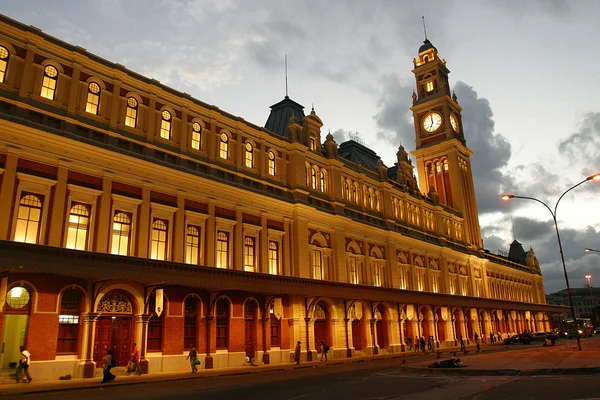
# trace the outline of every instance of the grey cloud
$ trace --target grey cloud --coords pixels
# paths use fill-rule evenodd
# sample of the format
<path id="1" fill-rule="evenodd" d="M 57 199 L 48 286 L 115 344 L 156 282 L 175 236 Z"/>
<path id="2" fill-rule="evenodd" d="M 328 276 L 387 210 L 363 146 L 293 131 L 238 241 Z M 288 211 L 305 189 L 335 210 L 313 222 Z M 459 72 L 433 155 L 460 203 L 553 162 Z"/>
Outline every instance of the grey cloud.
<path id="1" fill-rule="evenodd" d="M 600 112 L 595 112 L 586 114 L 578 126 L 579 130 L 569 136 L 558 144 L 558 150 L 561 157 L 565 157 L 573 161 L 576 165 L 580 167 L 582 172 L 582 177 L 586 177 L 596 173 L 600 172 Z M 592 190 L 589 186 L 581 189 L 585 190 Z"/>
<path id="2" fill-rule="evenodd" d="M 333 135 L 335 141 L 338 145 L 350 139 L 351 132 L 343 129 L 338 129 L 333 132 L 332 133 L 332 137 Z"/>
<path id="3" fill-rule="evenodd" d="M 413 86 L 412 82 L 408 83 L 402 82 L 396 74 L 389 74 L 382 77 L 380 81 L 382 89 L 377 105 L 379 111 L 373 117 L 377 125 L 378 130 L 377 134 L 377 138 L 384 141 L 392 146 L 396 148 L 401 144 L 409 151 L 415 147 L 415 133 L 412 118 L 412 114 L 409 108 L 412 106 L 412 95 Z"/>

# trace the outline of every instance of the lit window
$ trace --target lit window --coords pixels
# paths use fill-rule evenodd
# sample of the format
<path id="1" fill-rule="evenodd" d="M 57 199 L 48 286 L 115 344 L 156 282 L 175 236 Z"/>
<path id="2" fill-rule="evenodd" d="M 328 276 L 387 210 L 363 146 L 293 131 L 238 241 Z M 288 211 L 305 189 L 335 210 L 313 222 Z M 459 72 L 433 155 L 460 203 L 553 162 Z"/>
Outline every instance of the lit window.
<path id="1" fill-rule="evenodd" d="M 255 261 L 254 263 L 255 243 L 254 238 L 250 237 L 246 237 L 244 241 L 244 270 L 248 272 L 255 272 Z"/>
<path id="2" fill-rule="evenodd" d="M 348 260 L 348 267 L 349 273 L 350 283 L 354 284 L 358 284 L 357 262 L 357 261 L 355 257 L 349 257 Z"/>
<path id="3" fill-rule="evenodd" d="M 274 176 L 276 175 L 275 162 L 275 155 L 273 151 L 270 151 L 268 154 L 268 171 L 269 175 Z"/>
<path id="4" fill-rule="evenodd" d="M 358 191 L 356 186 L 353 186 L 352 191 L 352 200 L 354 203 L 358 203 Z"/>
<path id="5" fill-rule="evenodd" d="M 442 169 L 440 162 L 437 162 L 435 167 L 436 169 L 436 171 L 437 173 L 441 173 L 441 169 Z"/>
<path id="6" fill-rule="evenodd" d="M 430 81 L 426 83 L 426 91 L 428 92 L 432 92 L 434 88 L 434 86 L 433 81 Z"/>
<path id="7" fill-rule="evenodd" d="M 447 159 L 443 161 L 443 165 L 444 171 L 448 171 L 449 170 L 448 161 Z"/>
<path id="8" fill-rule="evenodd" d="M 219 154 L 220 158 L 224 159 L 228 159 L 228 155 L 229 143 L 228 144 L 229 139 L 227 135 L 228 134 L 222 133 L 220 136 L 220 143 Z"/>
<path id="9" fill-rule="evenodd" d="M 274 242 L 275 241 L 270 241 L 269 244 L 269 253 L 268 257 L 269 265 L 269 273 L 275 275 L 277 275 L 279 270 L 279 262 L 278 243 Z"/>
<path id="10" fill-rule="evenodd" d="M 381 267 L 379 263 L 375 262 L 373 265 L 373 282 L 374 286 L 380 287 L 381 285 Z"/>
<path id="11" fill-rule="evenodd" d="M 45 67 L 44 72 L 41 91 L 40 96 L 52 100 L 54 100 L 57 83 L 58 71 L 55 66 L 49 65 Z"/>
<path id="12" fill-rule="evenodd" d="M 201 126 L 198 122 L 194 122 L 192 125 L 192 130 L 191 147 L 196 150 L 200 150 L 201 146 Z"/>
<path id="13" fill-rule="evenodd" d="M 160 133 L 160 137 L 164 139 L 170 140 L 171 138 L 171 123 L 172 117 L 170 112 L 166 110 L 162 112 L 162 116 Z"/>
<path id="14" fill-rule="evenodd" d="M 117 212 L 114 217 L 113 222 L 111 254 L 120 255 L 129 255 L 129 241 L 131 234 L 131 218 L 130 214 L 122 212 Z"/>
<path id="15" fill-rule="evenodd" d="M 100 86 L 96 82 L 92 82 L 88 85 L 88 89 L 86 105 L 86 112 L 96 115 L 98 114 L 98 110 L 100 97 Z"/>
<path id="16" fill-rule="evenodd" d="M 323 265 L 322 254 L 320 250 L 314 250 L 313 253 L 313 271 L 314 279 L 322 280 L 323 278 Z"/>
<path id="17" fill-rule="evenodd" d="M 159 219 L 156 219 L 153 224 L 152 229 L 151 259 L 166 260 L 167 240 L 167 221 Z"/>
<path id="18" fill-rule="evenodd" d="M 199 256 L 199 238 L 200 240 L 199 228 L 192 226 L 187 227 L 186 244 L 186 263 L 193 264 L 198 264 Z"/>
<path id="19" fill-rule="evenodd" d="M 253 168 L 254 164 L 253 163 L 253 147 L 251 143 L 247 142 L 245 146 L 245 166 L 248 168 Z"/>
<path id="20" fill-rule="evenodd" d="M 280 322 L 277 318 L 274 313 L 274 306 L 271 302 L 270 309 L 270 328 L 271 336 L 270 334 L 271 342 L 270 340 L 271 347 L 280 347 Z"/>
<path id="21" fill-rule="evenodd" d="M 311 168 L 311 187 L 314 191 L 315 190 L 317 185 L 316 170 L 313 168 Z"/>
<path id="22" fill-rule="evenodd" d="M 315 138 L 311 136 L 310 139 L 310 149 L 312 150 L 316 150 L 316 140 Z"/>
<path id="23" fill-rule="evenodd" d="M 89 223 L 89 219 L 90 213 L 87 205 L 81 204 L 76 204 L 71 208 L 69 217 L 66 247 L 70 249 L 85 250 L 87 249 L 87 242 Z"/>
<path id="24" fill-rule="evenodd" d="M 320 171 L 319 180 L 320 178 L 320 190 L 321 192 L 325 192 L 325 175 L 324 171 Z"/>
<path id="25" fill-rule="evenodd" d="M 216 350 L 227 350 L 228 346 L 229 320 L 229 302 L 224 299 L 219 299 L 216 306 Z"/>
<path id="26" fill-rule="evenodd" d="M 127 100 L 127 105 L 125 121 L 125 125 L 136 129 L 137 124 L 138 106 L 138 100 L 133 97 L 129 97 Z"/>
<path id="27" fill-rule="evenodd" d="M 14 240 L 20 242 L 38 244 L 40 226 L 42 207 L 42 202 L 36 195 L 26 195 L 21 198 L 18 212 L 15 236 Z"/>
<path id="28" fill-rule="evenodd" d="M 349 185 L 346 181 L 346 183 L 344 183 L 344 190 L 345 198 L 348 202 L 350 199 L 350 194 Z"/>
<path id="29" fill-rule="evenodd" d="M 224 268 L 222 269 L 228 268 L 228 233 L 219 231 L 217 235 L 217 254 L 216 264 L 217 268 Z"/>
<path id="30" fill-rule="evenodd" d="M 162 321 L 162 317 L 163 313 L 160 318 L 156 313 L 156 295 L 151 296 L 148 302 L 148 311 L 152 314 L 148 322 L 147 341 L 147 351 L 161 351 L 162 349 L 163 326 Z"/>
<path id="31" fill-rule="evenodd" d="M 77 345 L 79 333 L 79 328 L 81 297 L 81 293 L 76 289 L 68 289 L 63 292 L 61 303 L 61 307 L 59 317 L 59 324 L 57 342 L 57 353 L 66 354 L 77 354 Z"/>
<path id="32" fill-rule="evenodd" d="M 4 83 L 5 81 L 7 70 L 9 58 L 9 52 L 7 48 L 2 46 L 0 46 L 0 83 Z"/>
<path id="33" fill-rule="evenodd" d="M 15 309 L 22 309 L 30 305 L 30 300 L 31 296 L 27 289 L 21 286 L 15 286 L 9 290 L 6 296 L 6 302 L 10 308 Z"/>

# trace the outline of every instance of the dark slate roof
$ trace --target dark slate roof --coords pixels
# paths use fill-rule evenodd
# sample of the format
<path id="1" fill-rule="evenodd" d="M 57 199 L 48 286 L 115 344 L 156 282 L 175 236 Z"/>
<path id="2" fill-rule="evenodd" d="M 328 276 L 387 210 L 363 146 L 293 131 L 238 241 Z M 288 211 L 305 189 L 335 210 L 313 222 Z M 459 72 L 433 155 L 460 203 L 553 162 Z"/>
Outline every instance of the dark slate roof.
<path id="1" fill-rule="evenodd" d="M 510 244 L 510 247 L 508 257 L 509 260 L 523 265 L 527 265 L 526 258 L 527 254 L 523 248 L 521 243 L 515 240 Z"/>
<path id="2" fill-rule="evenodd" d="M 428 50 L 433 48 L 433 49 L 437 50 L 433 45 L 427 38 L 423 43 L 419 49 L 419 53 L 421 53 Z"/>
<path id="3" fill-rule="evenodd" d="M 574 288 L 570 287 L 571 295 L 574 296 L 590 296 L 590 288 L 586 287 L 582 288 Z M 551 294 L 549 295 L 552 296 L 563 296 L 567 297 L 568 293 L 567 289 L 563 289 L 559 291 Z M 599 296 L 600 294 L 600 288 L 598 288 L 592 287 L 592 295 L 595 296 Z"/>
<path id="4" fill-rule="evenodd" d="M 359 143 L 353 140 L 349 140 L 340 144 L 338 151 L 338 155 L 354 163 L 361 163 L 363 167 L 370 170 L 377 171 L 377 163 L 380 158 L 374 151 Z"/>
<path id="5" fill-rule="evenodd" d="M 304 107 L 290 99 L 287 95 L 283 100 L 271 106 L 271 111 L 264 128 L 272 132 L 282 136 L 287 136 L 287 126 L 292 115 L 294 115 L 300 124 L 305 115 L 303 111 Z"/>
<path id="6" fill-rule="evenodd" d="M 395 181 L 397 176 L 398 166 L 397 164 L 393 166 L 389 168 L 388 167 L 387 174 L 388 178 L 393 180 Z"/>

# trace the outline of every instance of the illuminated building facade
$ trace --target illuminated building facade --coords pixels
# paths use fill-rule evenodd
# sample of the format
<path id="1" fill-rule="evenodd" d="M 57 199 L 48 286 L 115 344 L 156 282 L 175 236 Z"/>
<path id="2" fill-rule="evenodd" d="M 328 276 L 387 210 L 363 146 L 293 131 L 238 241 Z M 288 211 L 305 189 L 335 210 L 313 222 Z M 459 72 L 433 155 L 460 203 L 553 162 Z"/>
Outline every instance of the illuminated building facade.
<path id="1" fill-rule="evenodd" d="M 352 140 L 338 145 L 331 135 L 321 138 L 322 119 L 287 97 L 272 107 L 265 127 L 258 126 L 64 42 L 5 17 L 0 18 L 0 236 L 2 369 L 18 359 L 18 345 L 25 343 L 33 355 L 32 373 L 40 380 L 62 376 L 91 377 L 105 351 L 112 348 L 119 366 L 126 366 L 133 342 L 141 348 L 144 371 L 188 371 L 185 352 L 194 343 L 206 368 L 240 366 L 248 355 L 263 363 L 290 362 L 296 341 L 302 341 L 302 360 L 315 360 L 321 339 L 331 346 L 330 358 L 402 352 L 409 338 L 433 336 L 438 347 L 454 345 L 462 337 L 548 329 L 548 313 L 564 308 L 545 304 L 542 277 L 533 255 L 516 246 L 515 257 L 494 255 L 482 248 L 468 148 L 462 131 L 461 108 L 448 89 L 448 69 L 427 40 L 414 63 L 417 86 L 414 103 L 418 181 L 405 149 L 399 147 L 397 163 L 388 169 L 373 151 Z"/>

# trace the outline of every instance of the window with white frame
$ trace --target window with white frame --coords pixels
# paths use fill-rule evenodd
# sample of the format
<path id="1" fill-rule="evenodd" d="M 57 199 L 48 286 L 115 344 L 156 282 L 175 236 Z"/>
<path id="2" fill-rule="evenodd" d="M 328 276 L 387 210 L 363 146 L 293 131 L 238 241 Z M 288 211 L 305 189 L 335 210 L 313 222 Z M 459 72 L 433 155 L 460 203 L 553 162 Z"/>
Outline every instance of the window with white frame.
<path id="1" fill-rule="evenodd" d="M 313 255 L 312 259 L 313 263 L 313 275 L 314 279 L 320 280 L 324 279 L 323 272 L 323 255 L 321 250 L 319 249 L 314 249 L 313 251 Z"/>
<path id="2" fill-rule="evenodd" d="M 279 244 L 274 241 L 269 241 L 268 255 L 269 269 L 269 274 L 275 275 L 279 275 Z"/>
<path id="3" fill-rule="evenodd" d="M 191 264 L 198 264 L 199 258 L 200 249 L 199 245 L 200 241 L 200 228 L 196 226 L 189 225 L 187 229 L 186 236 L 186 263 Z"/>
<path id="4" fill-rule="evenodd" d="M 372 264 L 373 280 L 373 285 L 379 287 L 383 286 L 382 285 L 382 266 L 379 261 L 374 261 Z"/>
<path id="5" fill-rule="evenodd" d="M 272 176 L 275 176 L 276 174 L 275 154 L 273 151 L 269 151 L 268 156 L 268 174 Z"/>
<path id="6" fill-rule="evenodd" d="M 254 168 L 254 149 L 252 144 L 248 142 L 245 145 L 245 166 L 248 168 Z"/>
<path id="7" fill-rule="evenodd" d="M 86 112 L 96 115 L 98 114 L 98 111 L 100 99 L 101 89 L 98 83 L 94 82 L 89 82 L 88 89 L 86 101 Z"/>
<path id="8" fill-rule="evenodd" d="M 133 128 L 137 128 L 138 106 L 138 102 L 136 98 L 132 97 L 127 97 L 127 103 L 125 119 L 125 125 Z"/>
<path id="9" fill-rule="evenodd" d="M 359 283 L 358 276 L 358 262 L 356 256 L 349 256 L 347 259 L 347 264 L 349 276 L 349 279 L 350 283 L 354 284 L 358 284 Z"/>
<path id="10" fill-rule="evenodd" d="M 317 186 L 317 172 L 315 168 L 314 167 L 310 169 L 311 173 L 311 188 L 314 190 L 316 190 Z"/>
<path id="11" fill-rule="evenodd" d="M 74 203 L 71 207 L 69 215 L 67 230 L 67 238 L 65 247 L 70 249 L 87 250 L 88 236 L 90 220 L 90 204 Z"/>
<path id="12" fill-rule="evenodd" d="M 319 174 L 319 188 L 321 192 L 325 192 L 326 187 L 325 184 L 325 173 L 324 171 L 320 171 Z"/>
<path id="13" fill-rule="evenodd" d="M 8 69 L 8 65 L 10 54 L 7 48 L 3 46 L 0 46 L 0 83 L 4 83 L 6 79 L 7 69 Z"/>
<path id="14" fill-rule="evenodd" d="M 167 110 L 163 110 L 161 114 L 161 118 L 160 137 L 164 139 L 170 140 L 171 139 L 172 117 L 171 113 Z"/>
<path id="15" fill-rule="evenodd" d="M 151 259 L 162 260 L 166 260 L 167 252 L 168 221 L 158 218 L 154 220 L 152 227 L 151 248 Z"/>
<path id="16" fill-rule="evenodd" d="M 256 272 L 255 259 L 255 239 L 247 235 L 244 240 L 244 270 L 248 272 Z"/>
<path id="17" fill-rule="evenodd" d="M 42 197 L 38 195 L 22 193 L 17 216 L 16 227 L 14 238 L 14 241 L 26 243 L 39 244 L 39 234 L 41 226 L 42 208 Z"/>
<path id="18" fill-rule="evenodd" d="M 132 217 L 130 213 L 117 211 L 113 219 L 111 254 L 122 255 L 128 256 L 129 254 L 131 233 L 132 229 Z"/>
<path id="19" fill-rule="evenodd" d="M 219 157 L 226 160 L 228 159 L 229 147 L 229 138 L 227 134 L 225 133 L 221 133 L 220 138 L 219 153 Z"/>
<path id="20" fill-rule="evenodd" d="M 350 201 L 350 193 L 349 184 L 346 182 L 344 182 L 344 196 L 346 201 Z"/>
<path id="21" fill-rule="evenodd" d="M 217 233 L 216 260 L 216 267 L 225 269 L 229 267 L 229 232 L 219 231 Z"/>
<path id="22" fill-rule="evenodd" d="M 411 268 L 407 265 L 400 265 L 399 268 L 400 288 L 401 289 L 408 289 L 409 287 L 409 278 L 408 280 L 409 274 L 409 268 Z"/>
<path id="23" fill-rule="evenodd" d="M 192 125 L 191 147 L 196 150 L 200 150 L 201 148 L 201 132 L 202 128 L 200 124 L 197 122 L 193 122 Z"/>
<path id="24" fill-rule="evenodd" d="M 42 85 L 41 89 L 40 96 L 50 100 L 54 100 L 56 88 L 57 86 L 58 72 L 57 68 L 51 65 L 47 65 L 44 69 L 44 73 L 42 81 Z"/>

